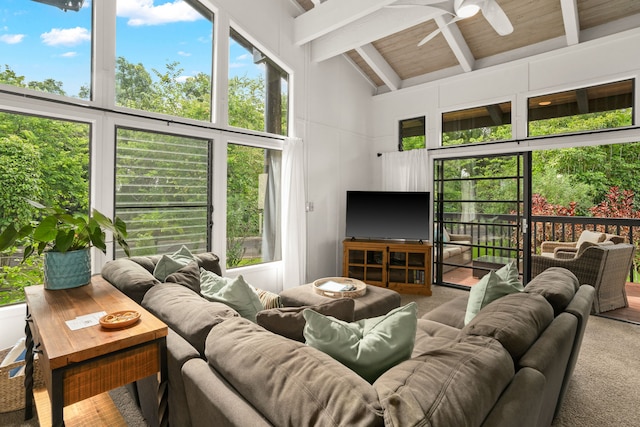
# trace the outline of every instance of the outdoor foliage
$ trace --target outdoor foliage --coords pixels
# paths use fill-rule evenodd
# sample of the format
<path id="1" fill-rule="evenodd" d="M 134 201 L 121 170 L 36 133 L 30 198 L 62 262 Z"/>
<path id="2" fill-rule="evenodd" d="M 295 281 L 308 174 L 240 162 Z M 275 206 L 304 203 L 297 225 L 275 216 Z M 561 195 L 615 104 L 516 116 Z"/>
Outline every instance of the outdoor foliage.
<path id="1" fill-rule="evenodd" d="M 120 216 L 131 226 L 129 242 L 135 255 L 158 253 L 158 245 L 167 244 L 160 239 L 163 230 L 192 239 L 206 241 L 207 228 L 208 166 L 208 141 L 120 129 L 118 145 L 138 154 L 143 152 L 154 153 L 150 157 L 131 155 L 129 159 L 121 158 L 125 173 L 119 174 L 117 197 L 128 197 L 130 205 L 143 204 L 152 198 L 151 208 L 143 212 L 132 210 Z M 32 218 L 37 219 L 38 212 L 24 200 L 39 200 L 45 205 L 73 212 L 89 212 L 89 125 L 45 118 L 0 112 L 0 230 L 12 223 L 24 224 Z M 116 103 L 120 106 L 210 122 L 211 110 L 211 95 L 210 76 L 203 74 L 182 78 L 183 72 L 178 63 L 168 63 L 165 70 L 146 70 L 142 64 L 131 64 L 124 58 L 118 58 L 116 74 Z M 229 185 L 228 238 L 231 244 L 243 241 L 250 236 L 259 236 L 261 216 L 257 203 L 257 176 L 264 172 L 265 150 L 232 145 L 229 149 L 228 177 Z M 245 76 L 230 78 L 229 119 L 231 125 L 264 132 L 264 82 L 262 77 L 252 79 Z M 38 263 L 17 265 L 15 257 L 0 257 L 0 305 L 23 300 L 23 286 L 43 282 Z M 0 82 L 19 87 L 38 88 L 52 93 L 65 94 L 60 81 L 28 82 L 6 66 L 0 73 Z M 197 225 L 190 223 L 184 211 L 163 209 L 168 205 L 203 204 L 202 210 L 190 208 L 189 213 Z M 192 164 L 187 171 L 174 167 L 176 158 Z M 284 97 L 282 127 L 286 132 L 286 97 Z M 244 262 L 231 255 L 232 266 Z M 84 87 L 84 97 L 88 99 L 89 89 Z M 195 164 L 203 164 L 205 169 L 199 169 Z"/>

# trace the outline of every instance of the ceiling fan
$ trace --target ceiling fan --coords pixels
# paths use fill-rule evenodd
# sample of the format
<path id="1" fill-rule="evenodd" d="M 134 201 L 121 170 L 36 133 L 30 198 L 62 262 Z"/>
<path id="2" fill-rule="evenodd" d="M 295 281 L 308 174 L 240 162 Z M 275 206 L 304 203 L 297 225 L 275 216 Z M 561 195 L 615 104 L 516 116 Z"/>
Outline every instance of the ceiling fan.
<path id="1" fill-rule="evenodd" d="M 498 4 L 496 0 L 418 0 L 414 1 L 402 1 L 390 5 L 387 7 L 411 7 L 424 6 L 439 9 L 454 17 L 446 25 L 474 16 L 480 11 L 488 22 L 501 37 L 513 33 L 513 27 L 509 19 L 503 10 Z M 442 31 L 441 27 L 428 35 L 419 42 L 417 46 L 422 46 L 433 38 Z"/>

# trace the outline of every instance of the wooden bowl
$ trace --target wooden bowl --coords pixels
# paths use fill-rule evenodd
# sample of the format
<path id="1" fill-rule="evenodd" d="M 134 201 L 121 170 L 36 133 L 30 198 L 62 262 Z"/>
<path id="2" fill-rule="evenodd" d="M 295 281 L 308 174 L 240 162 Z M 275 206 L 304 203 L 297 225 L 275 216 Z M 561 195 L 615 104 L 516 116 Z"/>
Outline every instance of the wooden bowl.
<path id="1" fill-rule="evenodd" d="M 124 310 L 107 314 L 99 319 L 99 321 L 102 327 L 110 329 L 121 328 L 131 325 L 137 322 L 140 318 L 140 313 L 136 311 L 130 310 Z"/>
<path id="2" fill-rule="evenodd" d="M 315 293 L 326 297 L 335 298 L 356 298 L 362 296 L 366 293 L 366 284 L 359 280 L 351 278 L 341 277 L 328 277 L 319 279 L 313 282 L 312 286 Z"/>

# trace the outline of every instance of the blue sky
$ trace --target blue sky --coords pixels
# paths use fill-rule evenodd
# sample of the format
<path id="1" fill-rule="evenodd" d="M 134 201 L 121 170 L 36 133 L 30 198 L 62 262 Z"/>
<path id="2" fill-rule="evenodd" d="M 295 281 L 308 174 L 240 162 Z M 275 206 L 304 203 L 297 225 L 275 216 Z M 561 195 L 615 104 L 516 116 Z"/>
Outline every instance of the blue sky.
<path id="1" fill-rule="evenodd" d="M 24 76 L 26 81 L 41 81 L 48 78 L 63 82 L 63 88 L 68 95 L 76 96 L 81 86 L 89 84 L 91 65 L 91 0 L 86 0 L 80 12 L 70 11 L 64 12 L 58 8 L 29 0 L 2 0 L 0 8 L 0 66 L 3 71 L 6 64 L 19 76 Z M 149 72 L 154 68 L 163 73 L 167 63 L 179 61 L 184 76 L 191 76 L 201 72 L 211 75 L 211 52 L 212 24 L 181 0 L 117 0 L 116 56 L 123 56 L 131 63 L 142 63 Z M 230 74 L 253 76 L 258 72 L 249 54 L 233 41 L 231 45 Z"/>

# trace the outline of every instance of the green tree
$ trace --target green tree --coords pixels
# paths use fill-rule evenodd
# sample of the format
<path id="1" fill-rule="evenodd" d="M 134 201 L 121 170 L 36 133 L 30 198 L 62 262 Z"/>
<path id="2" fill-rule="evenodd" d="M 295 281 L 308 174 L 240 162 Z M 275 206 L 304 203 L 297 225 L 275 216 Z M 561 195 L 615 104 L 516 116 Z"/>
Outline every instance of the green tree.
<path id="1" fill-rule="evenodd" d="M 229 104 L 228 119 L 230 125 L 241 128 L 259 131 L 264 131 L 264 107 L 265 103 L 264 96 L 265 86 L 263 78 L 260 76 L 254 79 L 250 78 L 246 76 L 235 76 L 229 79 Z"/>
<path id="2" fill-rule="evenodd" d="M 35 210 L 27 203 L 26 199 L 39 200 L 41 195 L 41 166 L 39 153 L 33 144 L 20 138 L 16 135 L 0 136 L 0 189 L 0 230 L 11 224 L 23 224 L 29 221 Z"/>

